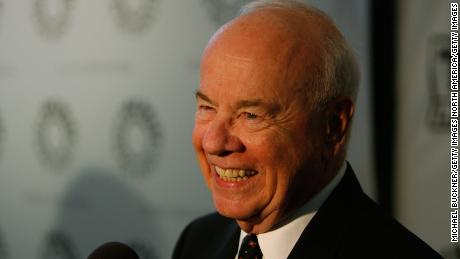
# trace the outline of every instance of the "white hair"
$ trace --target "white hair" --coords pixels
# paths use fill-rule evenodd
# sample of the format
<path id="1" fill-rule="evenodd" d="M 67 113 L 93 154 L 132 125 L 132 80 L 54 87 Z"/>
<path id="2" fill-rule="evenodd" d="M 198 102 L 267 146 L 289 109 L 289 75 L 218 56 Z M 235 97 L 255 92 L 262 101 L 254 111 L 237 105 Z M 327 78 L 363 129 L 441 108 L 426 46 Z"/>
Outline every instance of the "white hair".
<path id="1" fill-rule="evenodd" d="M 301 2 L 294 0 L 257 0 L 244 5 L 240 11 L 240 16 L 245 15 L 254 11 L 267 8 L 275 8 L 295 10 L 307 16 L 315 16 L 326 20 L 330 25 L 336 29 L 334 33 L 322 33 L 323 39 L 321 43 L 322 48 L 317 51 L 321 51 L 321 65 L 313 76 L 313 83 L 316 89 L 310 94 L 312 99 L 313 105 L 317 107 L 322 107 L 329 101 L 339 96 L 347 96 L 356 101 L 359 82 L 359 70 L 355 55 L 353 51 L 335 25 L 331 18 L 322 11 L 316 8 Z"/>

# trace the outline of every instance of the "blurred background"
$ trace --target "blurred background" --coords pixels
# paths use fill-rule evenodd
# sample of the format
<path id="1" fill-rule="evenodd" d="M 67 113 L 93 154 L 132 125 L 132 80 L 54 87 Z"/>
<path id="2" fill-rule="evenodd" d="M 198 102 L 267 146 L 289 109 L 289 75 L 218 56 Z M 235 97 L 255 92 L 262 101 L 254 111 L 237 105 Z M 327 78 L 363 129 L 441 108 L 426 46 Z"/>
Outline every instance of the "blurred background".
<path id="1" fill-rule="evenodd" d="M 106 241 L 117 240 L 130 244 L 143 259 L 170 258 L 175 243 L 181 231 L 189 221 L 213 210 L 211 198 L 202 181 L 190 141 L 195 107 L 194 91 L 198 88 L 200 56 L 207 41 L 215 30 L 235 15 L 246 0 L 98 0 L 0 0 L 0 259 L 70 259 L 85 258 L 95 248 Z M 355 170 L 365 191 L 406 226 L 447 258 L 460 258 L 458 244 L 450 244 L 449 203 L 449 47 L 450 1 L 409 0 L 403 1 L 329 0 L 307 1 L 331 15 L 357 54 L 361 69 L 361 87 L 348 158 Z"/>

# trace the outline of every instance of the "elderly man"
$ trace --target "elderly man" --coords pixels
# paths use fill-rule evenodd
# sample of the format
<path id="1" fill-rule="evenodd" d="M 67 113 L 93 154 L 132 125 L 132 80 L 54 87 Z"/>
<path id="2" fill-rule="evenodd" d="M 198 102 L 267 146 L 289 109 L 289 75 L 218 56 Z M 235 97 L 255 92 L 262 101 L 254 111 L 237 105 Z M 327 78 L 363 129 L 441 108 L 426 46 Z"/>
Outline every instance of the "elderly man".
<path id="1" fill-rule="evenodd" d="M 195 220 L 183 232 L 176 246 L 173 258 L 377 258 L 441 258 L 436 252 L 390 217 L 384 214 L 380 208 L 363 193 L 350 166 L 345 161 L 347 139 L 353 114 L 358 82 L 357 66 L 352 52 L 331 19 L 320 11 L 295 1 L 257 1 L 246 5 L 241 15 L 220 28 L 211 39 L 203 55 L 201 67 L 201 84 L 196 94 L 197 104 L 193 141 L 201 170 L 218 212 Z"/>

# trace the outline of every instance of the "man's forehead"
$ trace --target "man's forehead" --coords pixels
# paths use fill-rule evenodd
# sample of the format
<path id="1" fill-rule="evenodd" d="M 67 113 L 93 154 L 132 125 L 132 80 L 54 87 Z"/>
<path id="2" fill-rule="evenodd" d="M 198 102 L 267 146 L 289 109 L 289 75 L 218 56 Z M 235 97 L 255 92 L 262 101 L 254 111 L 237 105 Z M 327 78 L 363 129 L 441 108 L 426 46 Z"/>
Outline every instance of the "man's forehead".
<path id="1" fill-rule="evenodd" d="M 225 59 L 236 61 L 238 63 L 249 65 L 251 63 L 253 63 L 254 59 L 254 57 L 244 57 L 236 55 L 230 54 L 224 54 L 223 57 Z"/>
<path id="2" fill-rule="evenodd" d="M 257 91 L 263 90 L 259 87 L 270 88 L 275 84 L 279 83 L 280 79 L 279 67 L 268 59 L 254 57 L 221 53 L 221 55 L 214 55 L 203 62 L 201 70 L 201 87 L 207 88 L 208 87 L 231 86 L 233 85 L 250 92 L 253 87 Z"/>
<path id="3" fill-rule="evenodd" d="M 219 74 L 225 72 L 229 72 L 242 73 L 251 69 L 259 62 L 262 60 L 253 56 L 245 55 L 238 55 L 234 53 L 228 53 L 225 51 L 211 53 L 203 60 L 202 69 L 206 70 L 208 69 L 212 69 L 214 73 Z"/>
<path id="4" fill-rule="evenodd" d="M 201 70 L 202 75 L 207 73 L 211 73 L 222 78 L 237 79 L 241 77 L 248 78 L 258 76 L 261 72 L 271 76 L 278 74 L 283 74 L 285 69 L 291 69 L 287 66 L 294 65 L 293 60 L 303 56 L 300 43 L 293 40 L 286 40 L 278 42 L 268 39 L 261 39 L 256 36 L 244 35 L 245 36 L 237 35 L 233 37 L 224 36 L 226 38 L 215 40 L 206 50 L 203 56 Z"/>

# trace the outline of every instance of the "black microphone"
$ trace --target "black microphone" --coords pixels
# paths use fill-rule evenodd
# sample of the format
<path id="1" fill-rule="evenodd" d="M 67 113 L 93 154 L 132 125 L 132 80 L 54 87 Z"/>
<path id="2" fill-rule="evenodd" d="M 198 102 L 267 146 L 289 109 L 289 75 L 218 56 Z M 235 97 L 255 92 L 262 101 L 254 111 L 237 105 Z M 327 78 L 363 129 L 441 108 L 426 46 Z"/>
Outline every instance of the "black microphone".
<path id="1" fill-rule="evenodd" d="M 139 259 L 138 255 L 136 253 L 133 249 L 126 245 L 122 243 L 118 242 L 109 242 L 102 245 L 97 248 L 89 255 L 87 259 Z"/>

